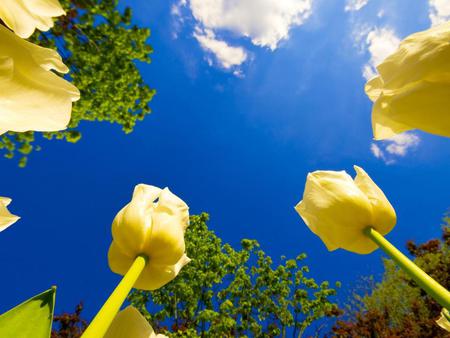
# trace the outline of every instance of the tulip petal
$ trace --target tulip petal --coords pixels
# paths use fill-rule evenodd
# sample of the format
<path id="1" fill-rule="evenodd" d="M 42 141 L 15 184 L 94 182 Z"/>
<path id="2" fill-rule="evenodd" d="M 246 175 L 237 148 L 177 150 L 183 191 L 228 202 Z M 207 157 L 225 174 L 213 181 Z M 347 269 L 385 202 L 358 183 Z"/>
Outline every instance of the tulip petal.
<path id="1" fill-rule="evenodd" d="M 357 174 L 355 178 L 355 183 L 358 187 L 368 198 L 372 206 L 372 215 L 373 217 L 371 225 L 372 227 L 383 235 L 385 235 L 390 232 L 395 225 L 396 221 L 396 214 L 394 209 L 382 191 L 373 181 L 363 169 L 355 165 L 354 168 Z"/>
<path id="2" fill-rule="evenodd" d="M 325 245 L 329 251 L 333 251 L 339 248 L 328 236 L 328 233 L 319 231 L 316 225 L 320 224 L 314 214 L 308 212 L 304 202 L 300 201 L 295 207 L 295 209 L 299 214 L 302 218 L 305 223 L 312 232 L 321 238 Z"/>
<path id="3" fill-rule="evenodd" d="M 396 51 L 387 57 L 377 68 L 377 69 L 385 84 L 385 89 L 397 89 L 416 82 L 426 80 L 434 81 L 443 79 L 450 80 L 450 69 L 448 62 L 450 55 L 450 45 L 448 42 L 450 39 L 450 22 L 443 24 L 424 31 L 412 34 L 403 40 Z"/>
<path id="4" fill-rule="evenodd" d="M 14 66 L 14 61 L 11 57 L 5 56 L 0 55 L 0 83 L 9 81 L 13 77 L 14 71 L 13 72 Z"/>
<path id="5" fill-rule="evenodd" d="M 135 284 L 136 288 L 144 290 L 155 290 L 165 285 L 174 279 L 178 274 L 182 268 L 191 261 L 184 253 L 183 255 L 176 264 L 172 265 L 158 265 L 153 263 L 151 259 L 141 275 Z"/>
<path id="6" fill-rule="evenodd" d="M 136 256 L 129 255 L 124 251 L 113 241 L 109 248 L 108 255 L 108 263 L 110 268 L 113 272 L 121 275 L 125 275 L 133 263 Z"/>
<path id="7" fill-rule="evenodd" d="M 27 73 L 21 73 L 17 69 L 14 75 L 14 81 L 11 81 L 8 86 L 2 86 L 1 96 L 8 99 L 2 101 L 0 105 L 2 112 L 0 119 L 0 125 L 8 127 L 8 130 L 19 132 L 24 132 L 29 130 L 44 131 L 51 131 L 62 130 L 66 128 L 70 120 L 72 107 L 72 93 L 76 92 L 76 88 L 63 79 L 52 73 L 42 70 L 36 69 Z M 45 82 L 39 83 L 35 80 L 40 78 Z"/>
<path id="8" fill-rule="evenodd" d="M 164 214 L 154 212 L 152 217 L 153 225 L 150 232 L 148 234 L 143 250 L 151 255 L 148 257 L 159 264 L 170 265 L 174 264 L 178 261 L 185 251 L 184 234 L 183 228 L 180 225 L 180 217 L 176 216 L 168 217 Z"/>
<path id="9" fill-rule="evenodd" d="M 29 38 L 37 27 L 40 31 L 46 31 L 52 27 L 53 27 L 53 22 L 52 17 L 63 15 L 65 12 L 57 0 L 2 0 L 0 4 L 0 19 L 21 38 Z"/>
<path id="10" fill-rule="evenodd" d="M 380 76 L 376 76 L 371 79 L 366 83 L 365 87 L 365 91 L 368 96 L 372 101 L 376 101 L 382 93 L 383 81 Z"/>
<path id="11" fill-rule="evenodd" d="M 447 313 L 450 313 L 449 310 L 442 309 L 440 317 L 437 321 L 436 319 L 436 322 L 440 327 L 448 332 L 450 332 L 450 321 L 444 313 L 444 311 L 447 311 Z"/>
<path id="12" fill-rule="evenodd" d="M 159 265 L 172 265 L 176 263 L 185 252 L 184 233 L 188 223 L 188 207 L 182 200 L 170 192 L 168 188 L 162 190 L 157 203 L 152 214 L 152 227 L 150 232 L 148 232 L 146 241 L 144 247 L 144 252 L 148 253 L 151 260 Z"/>
<path id="13" fill-rule="evenodd" d="M 184 231 L 188 227 L 189 221 L 189 209 L 187 205 L 184 201 L 174 194 L 167 188 L 163 189 L 159 198 L 157 207 L 155 211 L 167 213 L 168 215 L 172 215 L 179 214 L 181 219 L 182 224 Z"/>
<path id="14" fill-rule="evenodd" d="M 135 188 L 131 202 L 120 211 L 115 218 L 112 225 L 113 240 L 108 255 L 109 265 L 114 272 L 124 275 L 128 270 L 138 255 L 142 254 L 148 256 L 148 262 L 134 286 L 146 290 L 154 290 L 166 284 L 176 277 L 182 267 L 190 261 L 185 252 L 184 232 L 188 224 L 188 207 L 183 201 L 174 195 L 166 188 L 162 190 L 156 187 L 143 184 L 139 184 Z"/>
<path id="15" fill-rule="evenodd" d="M 11 214 L 7 208 L 11 201 L 11 199 L 9 198 L 4 197 L 0 197 L 0 232 L 4 230 L 13 224 L 18 220 L 21 218 L 17 216 L 12 214 Z"/>
<path id="16" fill-rule="evenodd" d="M 440 135 L 450 137 L 450 115 L 447 110 L 450 105 L 450 82 L 446 83 L 421 81 L 413 86 L 405 88 L 399 91 L 385 92 L 380 99 L 380 109 L 377 102 L 374 108 L 374 118 L 379 119 L 374 123 L 381 123 L 382 119 L 388 117 L 391 121 L 391 125 L 396 123 L 394 130 L 399 130 L 403 131 L 413 129 L 420 129 L 432 134 Z M 375 138 L 379 139 L 380 135 L 375 133 Z M 401 129 L 396 126 L 406 126 Z"/>
<path id="17" fill-rule="evenodd" d="M 373 107 L 372 116 L 372 128 L 375 141 L 376 140 L 381 140 L 385 139 L 390 138 L 396 135 L 412 129 L 410 126 L 400 123 L 396 121 L 390 116 L 389 112 L 390 108 L 388 103 L 385 102 L 386 98 L 383 95 L 382 98 L 378 99 L 375 103 Z"/>
<path id="18" fill-rule="evenodd" d="M 49 17 L 55 17 L 59 16 L 64 15 L 66 14 L 64 10 L 61 6 L 58 0 L 33 0 L 28 2 L 29 4 L 30 10 L 37 15 L 39 15 Z"/>
<path id="19" fill-rule="evenodd" d="M 55 70 L 59 72 L 64 74 L 69 72 L 69 68 L 64 64 L 60 55 L 56 51 L 51 49 L 45 48 L 31 44 L 27 44 L 23 47 L 27 48 L 35 62 L 42 68 L 47 71 L 51 70 Z M 80 96 L 78 90 L 73 92 L 74 98 L 77 98 L 76 95 Z M 68 88 L 72 88 L 73 86 Z"/>
<path id="20" fill-rule="evenodd" d="M 370 99 L 375 102 L 372 114 L 372 122 L 374 137 L 378 140 L 389 138 L 406 131 L 414 129 L 419 129 L 432 134 L 450 137 L 450 114 L 448 114 L 448 107 L 450 103 L 450 65 L 448 61 L 450 57 L 450 21 L 422 32 L 412 34 L 402 41 L 398 49 L 384 60 L 377 68 L 380 75 L 367 82 L 365 90 Z"/>
<path id="21" fill-rule="evenodd" d="M 308 174 L 303 199 L 296 209 L 312 232 L 319 236 L 322 239 L 329 250 L 333 250 L 339 247 L 351 251 L 359 253 L 365 253 L 373 251 L 376 247 L 363 235 L 363 229 L 371 224 L 372 216 L 372 208 L 369 200 L 364 194 L 355 184 L 353 180 L 348 174 L 343 171 L 338 172 L 330 171 L 318 171 Z M 361 240 L 364 245 L 360 244 Z"/>
<path id="22" fill-rule="evenodd" d="M 5 207 L 9 205 L 12 201 L 12 199 L 7 197 L 1 197 L 0 195 L 0 206 L 2 203 L 4 207 L 5 205 Z"/>
<path id="23" fill-rule="evenodd" d="M 8 130 L 19 132 L 24 132 L 29 130 L 44 131 L 55 131 L 65 129 L 70 120 L 72 106 L 72 102 L 79 99 L 79 92 L 77 88 L 65 80 L 49 70 L 54 69 L 60 71 L 68 70 L 62 63 L 61 58 L 55 51 L 37 46 L 21 39 L 0 25 L 0 43 L 3 47 L 0 51 L 0 112 L 0 124 L 2 131 Z"/>
<path id="24" fill-rule="evenodd" d="M 142 315 L 137 309 L 129 305 L 128 307 L 118 313 L 115 317 L 108 330 L 104 336 L 104 338 L 122 338 L 126 337 L 135 338 L 155 338 L 156 336 L 153 329 L 146 319 Z"/>
<path id="25" fill-rule="evenodd" d="M 144 244 L 147 237 L 147 234 L 151 232 L 152 222 L 152 214 L 154 207 L 153 202 L 160 196 L 161 189 L 156 187 L 143 184 L 140 184 L 135 187 L 132 199 L 116 216 L 112 225 L 112 231 L 113 239 L 118 246 L 131 257 L 135 257 L 144 251 Z"/>

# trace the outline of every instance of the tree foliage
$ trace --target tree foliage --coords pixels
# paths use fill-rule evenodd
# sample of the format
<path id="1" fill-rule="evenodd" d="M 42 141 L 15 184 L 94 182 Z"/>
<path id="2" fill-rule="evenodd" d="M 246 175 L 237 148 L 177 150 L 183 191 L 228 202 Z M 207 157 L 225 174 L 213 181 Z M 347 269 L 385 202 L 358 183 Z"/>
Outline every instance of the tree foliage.
<path id="1" fill-rule="evenodd" d="M 312 278 L 307 276 L 310 268 L 302 264 L 307 255 L 301 254 L 294 259 L 282 258 L 281 263 L 275 267 L 271 258 L 261 250 L 257 241 L 245 239 L 241 241 L 241 250 L 235 250 L 207 228 L 208 214 L 191 217 L 190 225 L 186 233 L 186 247 L 188 255 L 192 260 L 174 280 L 159 290 L 149 292 L 136 290 L 131 293 L 129 300 L 151 323 L 157 332 L 164 332 L 173 337 L 264 337 L 287 336 L 300 337 L 307 327 L 320 318 L 336 316 L 339 312 L 337 306 L 329 299 L 337 292 L 326 282 L 318 283 Z"/>
<path id="2" fill-rule="evenodd" d="M 450 338 L 450 334 L 441 329 L 435 322 L 439 317 L 442 307 L 431 298 L 413 281 L 402 271 L 398 269 L 393 261 L 389 259 L 384 259 L 385 271 L 381 282 L 375 285 L 371 292 L 361 296 L 355 295 L 355 302 L 350 313 L 346 313 L 348 318 L 339 320 L 333 329 L 334 335 L 338 337 L 419 337 L 423 338 L 446 337 Z M 448 289 L 450 288 L 450 221 L 446 218 L 441 239 L 434 239 L 418 245 L 412 241 L 407 242 L 407 249 L 414 258 L 415 263 L 442 285 Z"/>
<path id="3" fill-rule="evenodd" d="M 6 158 L 13 158 L 16 153 L 21 155 L 19 166 L 25 166 L 28 155 L 34 150 L 41 149 L 36 144 L 36 135 L 40 134 L 47 139 L 55 139 L 76 142 L 81 138 L 80 123 L 84 121 L 105 121 L 120 125 L 125 134 L 131 132 L 138 120 L 142 120 L 150 111 L 149 104 L 155 92 L 145 84 L 135 62 L 150 62 L 151 46 L 146 43 L 150 33 L 149 29 L 138 27 L 131 23 L 131 9 L 127 8 L 121 13 L 117 8 L 118 0 L 60 0 L 68 15 L 56 19 L 54 28 L 48 32 L 37 32 L 32 36 L 31 41 L 45 47 L 56 48 L 71 71 L 67 77 L 81 92 L 81 100 L 74 103 L 71 121 L 66 131 L 38 133 L 30 131 L 23 133 L 10 132 L 0 136 L 0 149 L 4 150 Z"/>

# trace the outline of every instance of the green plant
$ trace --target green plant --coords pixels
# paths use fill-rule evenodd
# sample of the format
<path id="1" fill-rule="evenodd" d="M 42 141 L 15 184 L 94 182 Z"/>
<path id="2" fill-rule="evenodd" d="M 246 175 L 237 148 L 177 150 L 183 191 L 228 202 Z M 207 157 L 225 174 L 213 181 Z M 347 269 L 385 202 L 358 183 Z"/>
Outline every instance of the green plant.
<path id="1" fill-rule="evenodd" d="M 441 329 L 435 322 L 439 317 L 442 307 L 438 304 L 420 288 L 402 271 L 397 268 L 394 262 L 389 259 L 384 259 L 385 269 L 382 280 L 371 288 L 362 296 L 355 294 L 353 303 L 346 315 L 338 321 L 333 330 L 334 335 L 338 337 L 421 337 L 425 338 L 440 337 L 450 337 L 450 334 Z M 450 288 L 450 220 L 447 216 L 444 221 L 443 231 L 441 239 L 433 239 L 417 246 L 412 240 L 407 243 L 408 250 L 413 257 L 416 264 L 447 289 Z"/>
<path id="2" fill-rule="evenodd" d="M 317 283 L 314 279 L 308 276 L 309 268 L 302 264 L 307 255 L 301 254 L 294 259 L 287 259 L 283 257 L 280 264 L 275 266 L 272 260 L 260 247 L 257 241 L 245 239 L 241 241 L 241 249 L 236 251 L 207 228 L 208 214 L 203 214 L 191 217 L 190 225 L 186 232 L 187 255 L 193 260 L 184 267 L 176 279 L 160 289 L 150 292 L 134 290 L 128 299 L 151 323 L 158 332 L 165 331 L 173 337 L 248 337 L 300 336 L 309 325 L 320 318 L 336 316 L 339 312 L 337 306 L 329 298 L 336 294 L 336 289 L 330 288 L 328 282 Z"/>
<path id="3" fill-rule="evenodd" d="M 149 103 L 156 92 L 145 84 L 137 67 L 137 62 L 150 62 L 151 47 L 147 42 L 150 32 L 148 28 L 141 28 L 131 23 L 132 13 L 129 7 L 122 12 L 117 9 L 118 0 L 60 0 L 68 15 L 56 19 L 54 28 L 48 32 L 36 32 L 29 40 L 42 46 L 57 49 L 66 65 L 71 69 L 68 77 L 81 92 L 81 100 L 74 103 L 70 124 L 65 131 L 38 133 L 31 131 L 23 133 L 10 132 L 0 136 L 0 149 L 4 150 L 6 158 L 11 158 L 20 153 L 19 166 L 25 167 L 28 156 L 33 150 L 41 150 L 37 135 L 42 134 L 43 138 L 62 140 L 73 143 L 78 142 L 81 137 L 80 125 L 84 122 L 107 122 L 119 125 L 125 133 L 131 133 L 137 121 L 142 120 L 150 112 Z"/>

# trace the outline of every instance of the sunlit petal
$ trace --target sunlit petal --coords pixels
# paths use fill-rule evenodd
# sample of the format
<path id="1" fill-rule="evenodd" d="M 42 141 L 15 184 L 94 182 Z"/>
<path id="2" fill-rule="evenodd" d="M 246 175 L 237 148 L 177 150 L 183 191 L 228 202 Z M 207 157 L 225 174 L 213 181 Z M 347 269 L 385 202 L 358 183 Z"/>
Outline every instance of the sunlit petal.
<path id="1" fill-rule="evenodd" d="M 303 199 L 295 208 L 311 231 L 320 237 L 329 251 L 339 248 L 362 254 L 370 253 L 377 248 L 376 244 L 364 235 L 363 230 L 369 226 L 371 226 L 385 234 L 390 231 L 395 224 L 396 217 L 394 210 L 382 192 L 362 169 L 356 166 L 357 176 L 354 181 L 345 171 L 318 171 L 308 174 Z"/>
<path id="2" fill-rule="evenodd" d="M 55 51 L 32 44 L 18 37 L 0 24 L 0 43 L 2 47 L 0 51 L 0 129 L 4 132 L 8 131 L 23 132 L 31 130 L 40 131 L 55 131 L 65 129 L 71 119 L 72 102 L 78 100 L 80 95 L 78 89 L 66 80 L 50 70 L 62 71 L 66 72 L 68 70 L 62 62 L 61 58 Z"/>
<path id="3" fill-rule="evenodd" d="M 450 137 L 450 114 L 448 114 L 448 108 L 450 104 L 450 65 L 448 61 L 450 57 L 450 21 L 443 24 L 409 36 L 401 42 L 399 48 L 382 62 L 377 68 L 379 75 L 369 80 L 365 87 L 365 91 L 374 104 L 372 114 L 372 121 L 374 137 L 379 140 L 389 138 L 406 131 L 414 129 L 419 129 L 432 134 Z"/>
<path id="4" fill-rule="evenodd" d="M 161 334 L 156 335 L 152 327 L 136 308 L 129 306 L 118 313 L 111 324 L 108 330 L 104 336 L 104 338 L 122 338 L 126 337 L 135 338 L 154 338 L 161 337 L 159 338 L 168 337 Z"/>
<path id="5" fill-rule="evenodd" d="M 0 3 L 0 19 L 19 36 L 23 38 L 28 38 L 37 29 L 42 31 L 46 31 L 53 27 L 53 22 L 52 18 L 65 14 L 65 12 L 57 0 L 2 0 Z"/>

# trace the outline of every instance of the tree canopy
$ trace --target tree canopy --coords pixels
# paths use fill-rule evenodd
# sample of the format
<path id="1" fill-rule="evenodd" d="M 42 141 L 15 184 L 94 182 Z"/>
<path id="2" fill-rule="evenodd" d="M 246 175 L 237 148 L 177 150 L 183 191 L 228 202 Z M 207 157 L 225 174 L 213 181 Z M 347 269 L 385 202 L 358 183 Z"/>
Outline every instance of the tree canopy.
<path id="1" fill-rule="evenodd" d="M 309 267 L 302 264 L 307 255 L 301 254 L 292 260 L 282 257 L 281 264 L 275 265 L 273 261 L 260 247 L 257 241 L 245 239 L 241 240 L 241 250 L 235 250 L 207 228 L 208 214 L 193 216 L 185 235 L 187 252 L 192 261 L 184 267 L 176 279 L 160 289 L 151 292 L 134 290 L 129 297 L 131 304 L 138 308 L 150 322 L 157 332 L 166 333 L 173 337 L 277 337 L 300 337 L 306 328 L 318 319 L 336 316 L 339 312 L 336 304 L 329 299 L 336 294 L 336 290 L 330 287 L 328 282 L 317 283 L 309 274 Z"/>
<path id="2" fill-rule="evenodd" d="M 80 124 L 84 121 L 103 121 L 119 125 L 125 133 L 131 133 L 137 121 L 142 120 L 150 111 L 149 103 L 156 91 L 145 84 L 137 67 L 137 62 L 150 62 L 151 46 L 147 43 L 150 33 L 149 29 L 139 27 L 131 23 L 132 13 L 130 7 L 120 12 L 117 7 L 119 0 L 60 0 L 67 14 L 56 19 L 54 28 L 48 32 L 36 32 L 29 40 L 42 46 L 56 49 L 62 57 L 64 62 L 70 69 L 68 78 L 81 91 L 81 100 L 74 103 L 71 120 L 67 129 L 62 131 L 38 133 L 31 131 L 23 133 L 8 132 L 0 137 L 0 147 L 8 159 L 20 154 L 19 165 L 26 166 L 27 156 L 34 150 L 40 150 L 40 141 L 36 135 L 40 134 L 47 139 L 56 139 L 74 143 L 81 139 Z"/>
<path id="3" fill-rule="evenodd" d="M 338 321 L 333 330 L 335 337 L 418 337 L 423 338 L 450 337 L 450 333 L 447 333 L 436 324 L 436 320 L 439 318 L 442 307 L 438 304 L 389 259 L 384 259 L 385 270 L 381 281 L 373 286 L 363 295 L 355 294 L 355 298 L 350 310 L 346 314 L 346 316 Z M 414 258 L 414 262 L 445 288 L 450 289 L 450 218 L 446 218 L 444 225 L 441 239 L 433 239 L 419 245 L 410 240 L 407 244 L 407 249 Z"/>

